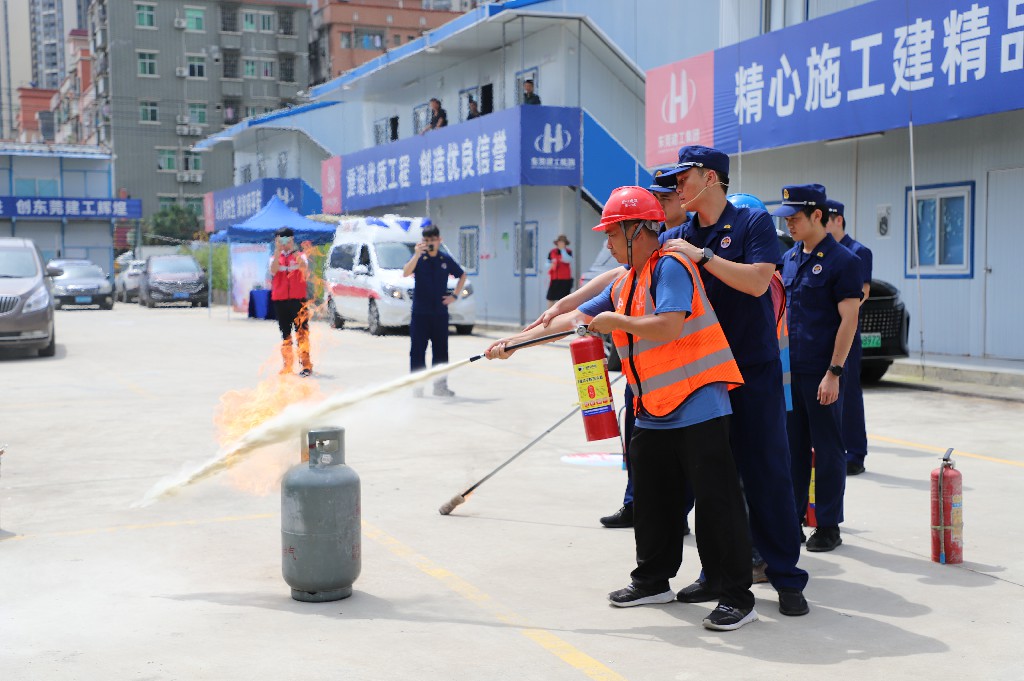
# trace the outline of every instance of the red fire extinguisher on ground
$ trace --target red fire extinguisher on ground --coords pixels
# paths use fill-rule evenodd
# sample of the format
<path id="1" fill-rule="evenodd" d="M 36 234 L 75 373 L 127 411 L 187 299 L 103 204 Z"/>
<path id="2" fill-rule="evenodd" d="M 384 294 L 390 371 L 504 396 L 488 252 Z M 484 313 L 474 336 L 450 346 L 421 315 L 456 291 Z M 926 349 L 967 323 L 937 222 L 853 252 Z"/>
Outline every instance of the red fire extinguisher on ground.
<path id="1" fill-rule="evenodd" d="M 570 351 L 587 441 L 595 441 L 619 437 L 619 428 L 612 396 L 603 343 L 599 337 L 592 335 L 584 335 L 570 342 Z"/>
<path id="2" fill-rule="evenodd" d="M 963 562 L 962 476 L 955 468 L 955 462 L 950 458 L 954 448 L 946 450 L 939 468 L 931 472 L 931 560 L 944 564 L 958 564 Z"/>

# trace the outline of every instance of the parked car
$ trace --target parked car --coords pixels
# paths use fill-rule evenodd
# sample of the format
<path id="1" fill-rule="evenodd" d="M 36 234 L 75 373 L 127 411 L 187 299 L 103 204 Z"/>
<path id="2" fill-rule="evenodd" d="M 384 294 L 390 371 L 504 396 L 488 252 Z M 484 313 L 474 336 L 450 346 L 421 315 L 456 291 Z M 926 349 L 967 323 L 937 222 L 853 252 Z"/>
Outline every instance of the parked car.
<path id="1" fill-rule="evenodd" d="M 60 268 L 48 267 L 44 269 L 41 258 L 33 242 L 29 239 L 2 237 L 0 241 L 0 348 L 12 348 L 37 351 L 40 357 L 52 357 L 55 353 L 55 343 L 54 308 L 50 278 L 61 273 Z"/>
<path id="2" fill-rule="evenodd" d="M 152 255 L 146 259 L 144 268 L 138 279 L 139 283 L 137 296 L 139 304 L 153 309 L 157 303 L 187 303 L 193 307 L 208 306 L 208 295 L 206 275 L 198 263 L 191 255 Z"/>
<path id="3" fill-rule="evenodd" d="M 863 353 L 861 379 L 865 383 L 874 383 L 882 378 L 894 360 L 908 356 L 909 314 L 895 286 L 882 280 L 872 279 L 869 298 L 860 309 L 859 315 Z M 580 287 L 601 273 L 619 266 L 607 249 L 602 248 L 591 267 L 580 276 Z M 610 371 L 621 371 L 621 364 L 610 335 L 602 335 Z M 784 252 L 793 246 L 793 239 L 787 234 L 779 233 L 780 247 Z"/>
<path id="4" fill-rule="evenodd" d="M 115 296 L 117 300 L 127 303 L 138 298 L 139 281 L 145 266 L 145 261 L 137 260 L 128 263 L 115 277 Z"/>
<path id="5" fill-rule="evenodd" d="M 62 273 L 53 279 L 54 308 L 59 309 L 66 305 L 85 306 L 97 306 L 101 309 L 112 310 L 114 303 L 113 286 L 110 280 L 100 267 L 88 261 L 64 261 L 58 266 Z M 57 267 L 52 263 L 63 261 L 51 261 L 51 266 Z"/>

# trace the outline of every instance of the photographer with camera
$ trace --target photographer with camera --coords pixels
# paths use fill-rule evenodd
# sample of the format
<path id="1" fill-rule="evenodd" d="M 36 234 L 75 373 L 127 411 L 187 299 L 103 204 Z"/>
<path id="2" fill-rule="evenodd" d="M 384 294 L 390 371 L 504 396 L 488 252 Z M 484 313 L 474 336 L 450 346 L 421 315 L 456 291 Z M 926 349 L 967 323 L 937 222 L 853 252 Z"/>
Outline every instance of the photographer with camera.
<path id="1" fill-rule="evenodd" d="M 449 319 L 447 306 L 457 301 L 465 284 L 466 274 L 454 259 L 440 250 L 442 240 L 437 226 L 429 225 L 423 229 L 423 239 L 415 245 L 412 257 L 403 268 L 403 276 L 413 276 L 415 281 L 414 286 L 410 327 L 410 368 L 413 373 L 425 368 L 426 347 L 429 341 L 432 351 L 432 367 L 448 363 L 448 333 Z M 446 375 L 434 381 L 433 392 L 435 396 L 453 397 L 454 393 L 448 388 Z M 459 277 L 452 294 L 448 293 L 448 276 Z M 417 387 L 414 392 L 417 397 L 422 397 L 422 387 Z"/>

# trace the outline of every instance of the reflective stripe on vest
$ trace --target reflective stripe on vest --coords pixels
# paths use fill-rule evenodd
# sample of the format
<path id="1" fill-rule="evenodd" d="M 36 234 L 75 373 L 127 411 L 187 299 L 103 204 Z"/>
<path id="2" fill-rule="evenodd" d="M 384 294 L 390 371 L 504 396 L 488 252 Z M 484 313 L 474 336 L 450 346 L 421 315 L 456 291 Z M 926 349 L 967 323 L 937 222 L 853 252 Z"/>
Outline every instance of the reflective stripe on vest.
<path id="1" fill-rule="evenodd" d="M 637 275 L 635 268 L 618 278 L 613 285 L 611 296 L 617 312 L 631 316 L 642 316 L 655 313 L 655 303 L 650 290 L 653 269 L 661 257 L 673 257 L 685 267 L 693 282 L 692 311 L 685 321 L 680 336 L 672 341 L 655 341 L 633 337 L 631 362 L 629 335 L 622 331 L 614 331 L 612 335 L 618 353 L 623 362 L 623 371 L 635 394 L 634 408 L 656 417 L 668 415 L 696 390 L 712 383 L 726 383 L 730 389 L 742 384 L 743 380 L 730 348 L 705 291 L 699 273 L 689 258 L 677 253 L 657 251 Z M 625 309 L 633 276 L 638 276 L 631 309 Z"/>

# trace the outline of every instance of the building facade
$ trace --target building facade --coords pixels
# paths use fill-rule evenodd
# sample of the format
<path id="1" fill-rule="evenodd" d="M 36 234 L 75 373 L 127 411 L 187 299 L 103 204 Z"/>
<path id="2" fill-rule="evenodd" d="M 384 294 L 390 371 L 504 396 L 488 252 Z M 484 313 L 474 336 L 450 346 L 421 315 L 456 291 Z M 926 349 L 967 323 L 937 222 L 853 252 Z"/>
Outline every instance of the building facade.
<path id="1" fill-rule="evenodd" d="M 51 99 L 50 109 L 53 116 L 54 132 L 54 141 L 59 144 L 96 144 L 94 133 L 97 114 L 91 74 L 92 62 L 87 31 L 83 29 L 74 29 L 69 31 L 66 46 L 67 73 L 57 92 Z"/>
<path id="2" fill-rule="evenodd" d="M 93 0 L 89 10 L 95 106 L 97 113 L 95 140 L 114 149 L 115 187 L 142 201 L 145 214 L 150 215 L 171 204 L 186 205 L 201 215 L 204 193 L 232 183 L 231 154 L 204 154 L 192 148 L 198 139 L 245 119 L 298 103 L 308 82 L 308 53 L 309 10 L 305 0 L 249 0 L 245 2 L 199 2 L 184 0 L 141 0 L 132 3 L 129 12 L 121 0 Z"/>

